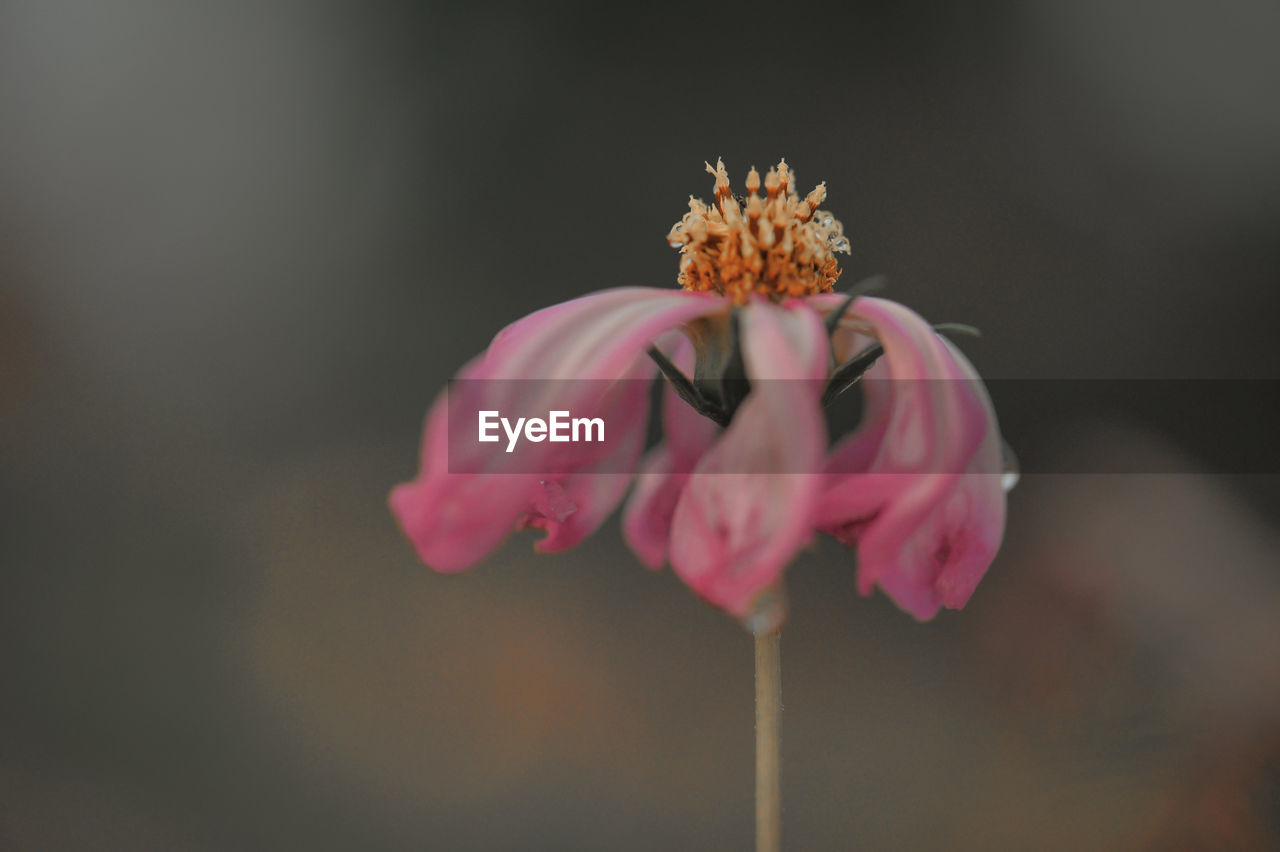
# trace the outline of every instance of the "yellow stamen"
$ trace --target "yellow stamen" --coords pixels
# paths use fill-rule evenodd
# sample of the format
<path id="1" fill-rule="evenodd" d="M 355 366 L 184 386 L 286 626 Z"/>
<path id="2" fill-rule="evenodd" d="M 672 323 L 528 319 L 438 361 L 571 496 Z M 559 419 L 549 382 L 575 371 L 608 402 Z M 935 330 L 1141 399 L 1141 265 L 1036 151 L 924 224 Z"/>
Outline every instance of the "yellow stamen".
<path id="1" fill-rule="evenodd" d="M 719 159 L 715 167 L 706 163 L 706 170 L 715 177 L 715 203 L 710 206 L 691 196 L 688 212 L 668 233 L 668 242 L 681 251 L 678 281 L 686 290 L 714 292 L 730 296 L 738 305 L 744 303 L 753 292 L 776 300 L 830 291 L 841 272 L 833 253 L 850 251 L 841 223 L 828 212 L 817 209 L 826 197 L 825 183 L 820 184 L 803 199 L 795 193 L 795 173 L 783 160 L 763 177 L 766 198 L 760 198 L 761 178 L 753 166 L 746 179 L 747 197 L 734 197 L 723 162 Z"/>

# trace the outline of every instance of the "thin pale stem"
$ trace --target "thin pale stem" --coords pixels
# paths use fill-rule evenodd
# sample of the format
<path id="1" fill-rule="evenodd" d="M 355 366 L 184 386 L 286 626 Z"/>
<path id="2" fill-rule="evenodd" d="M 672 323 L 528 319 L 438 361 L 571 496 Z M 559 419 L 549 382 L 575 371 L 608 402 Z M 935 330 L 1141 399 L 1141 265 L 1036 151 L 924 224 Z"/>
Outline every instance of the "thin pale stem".
<path id="1" fill-rule="evenodd" d="M 780 727 L 781 697 L 780 632 L 776 631 L 755 637 L 756 774 L 756 852 L 779 852 L 781 847 Z"/>

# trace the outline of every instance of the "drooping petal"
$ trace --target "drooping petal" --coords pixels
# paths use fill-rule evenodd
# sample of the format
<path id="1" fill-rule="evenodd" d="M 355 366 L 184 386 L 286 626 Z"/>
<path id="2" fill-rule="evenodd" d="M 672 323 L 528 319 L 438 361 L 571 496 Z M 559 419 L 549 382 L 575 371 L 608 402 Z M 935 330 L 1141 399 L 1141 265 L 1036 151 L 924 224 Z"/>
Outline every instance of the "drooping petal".
<path id="1" fill-rule="evenodd" d="M 992 407 L 977 373 L 962 355 L 915 313 L 886 299 L 861 298 L 851 308 L 848 323 L 870 327 L 885 349 L 884 359 L 864 378 L 865 414 L 861 429 L 836 447 L 827 463 L 828 478 L 817 520 L 819 528 L 858 548 L 858 585 L 864 595 L 878 584 L 897 604 L 921 619 L 932 618 L 941 606 L 962 607 L 993 558 L 1003 533 L 1004 513 L 999 432 Z"/>
<path id="2" fill-rule="evenodd" d="M 520 524 L 547 530 L 547 535 L 534 546 L 541 553 L 561 552 L 575 546 L 595 531 L 621 501 L 630 486 L 646 437 L 644 426 L 648 418 L 649 399 L 646 384 L 634 377 L 639 373 L 650 373 L 651 369 L 646 362 L 638 362 L 617 389 L 622 404 L 612 407 L 606 422 L 629 425 L 618 441 L 611 443 L 608 456 L 593 455 L 588 463 L 571 474 L 541 480 L 535 493 L 545 493 L 559 498 L 559 507 L 552 506 L 552 512 L 543 512 L 538 503 Z"/>
<path id="3" fill-rule="evenodd" d="M 1001 443 L 997 429 L 991 429 L 966 472 L 960 475 L 906 541 L 901 543 L 870 531 L 859 546 L 858 561 L 871 567 L 879 584 L 901 607 L 924 621 L 934 616 L 940 608 L 960 609 L 966 604 L 999 550 L 1004 533 L 1006 501 L 1003 485 Z"/>
<path id="4" fill-rule="evenodd" d="M 668 384 L 662 394 L 664 443 L 653 449 L 645 459 L 624 513 L 622 527 L 625 539 L 642 563 L 653 569 L 660 569 L 666 562 L 672 521 L 676 505 L 692 470 L 721 430 L 714 422 L 695 411 Z M 694 369 L 694 348 L 687 338 L 677 334 L 677 340 L 664 350 L 673 363 L 688 377 Z"/>
<path id="5" fill-rule="evenodd" d="M 627 502 L 622 519 L 623 535 L 629 546 L 644 565 L 651 569 L 658 570 L 666 563 L 671 524 L 676 504 L 689 475 L 676 472 L 676 466 L 670 446 L 660 445 L 652 450 L 645 458 L 635 480 L 635 486 Z"/>
<path id="6" fill-rule="evenodd" d="M 675 290 L 635 287 L 606 290 L 543 309 L 515 322 L 496 335 L 485 356 L 485 379 L 612 380 L 622 375 L 639 354 L 666 331 L 692 319 L 726 309 L 723 300 L 712 295 Z"/>
<path id="7" fill-rule="evenodd" d="M 437 571 L 451 573 L 464 570 L 487 555 L 510 531 L 514 522 L 531 502 L 536 481 L 527 475 L 481 474 L 448 474 L 447 422 L 449 410 L 443 394 L 433 405 L 426 422 L 422 456 L 422 469 L 416 480 L 396 486 L 389 496 L 390 508 L 424 563 Z"/>
<path id="8" fill-rule="evenodd" d="M 771 589 L 796 551 L 811 538 L 821 462 L 826 442 L 825 428 L 818 401 L 827 370 L 828 343 L 819 314 L 799 300 L 780 306 L 758 300 L 746 305 L 741 314 L 742 350 L 752 389 L 721 437 L 702 458 L 679 497 L 671 529 L 670 556 L 675 572 L 701 596 L 741 618 L 748 618 L 758 595 Z"/>
<path id="9" fill-rule="evenodd" d="M 653 375 L 643 351 L 660 334 L 694 318 L 723 309 L 723 301 L 701 294 L 644 288 L 618 288 L 583 297 L 529 315 L 498 334 L 485 354 L 469 363 L 459 374 L 460 381 L 436 400 L 426 421 L 419 477 L 392 490 L 390 506 L 424 562 L 439 571 L 463 571 L 492 551 L 517 523 L 547 529 L 544 549 L 564 549 L 589 534 L 620 500 L 643 443 L 648 401 L 642 381 L 617 381 Z M 609 410 L 612 435 L 609 459 L 587 445 L 535 444 L 522 454 L 506 454 L 488 447 L 459 450 L 460 435 L 475 435 L 475 421 L 450 423 L 459 411 L 547 412 L 551 408 Z M 600 480 L 585 473 L 587 469 L 617 471 Z M 566 446 L 585 449 L 566 456 Z M 546 475 L 554 459 L 556 475 Z"/>

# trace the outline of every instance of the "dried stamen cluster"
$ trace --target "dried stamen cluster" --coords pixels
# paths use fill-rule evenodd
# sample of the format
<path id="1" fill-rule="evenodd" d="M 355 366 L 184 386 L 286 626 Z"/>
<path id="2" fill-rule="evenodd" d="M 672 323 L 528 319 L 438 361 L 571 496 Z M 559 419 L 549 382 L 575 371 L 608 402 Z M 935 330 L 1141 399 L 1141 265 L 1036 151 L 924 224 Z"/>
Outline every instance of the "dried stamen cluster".
<path id="1" fill-rule="evenodd" d="M 682 250 L 678 282 L 687 290 L 726 294 L 742 305 L 753 292 L 777 299 L 831 291 L 841 271 L 833 253 L 850 251 L 842 226 L 830 213 L 817 209 L 827 196 L 824 182 L 803 198 L 794 192 L 795 175 L 783 160 L 763 178 L 764 198 L 759 193 L 763 181 L 753 167 L 746 178 L 747 197 L 733 196 L 723 162 L 718 160 L 716 167 L 706 166 L 715 177 L 715 205 L 708 205 L 691 196 L 688 211 L 667 236 L 670 246 Z"/>

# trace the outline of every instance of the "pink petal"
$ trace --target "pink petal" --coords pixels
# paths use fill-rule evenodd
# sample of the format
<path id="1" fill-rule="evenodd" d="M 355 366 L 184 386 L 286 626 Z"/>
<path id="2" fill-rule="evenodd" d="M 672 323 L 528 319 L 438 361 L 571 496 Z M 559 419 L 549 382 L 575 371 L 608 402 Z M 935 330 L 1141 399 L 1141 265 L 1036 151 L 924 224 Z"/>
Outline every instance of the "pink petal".
<path id="1" fill-rule="evenodd" d="M 529 315 L 496 334 L 484 358 L 484 379 L 615 379 L 622 375 L 636 358 L 662 333 L 694 318 L 724 310 L 724 299 L 711 294 L 652 288 L 631 287 L 606 290 L 546 308 Z"/>
<path id="2" fill-rule="evenodd" d="M 742 349 L 748 376 L 754 387 L 719 440 L 702 458 L 678 500 L 671 532 L 671 559 L 675 572 L 701 596 L 741 618 L 747 618 L 758 595 L 772 588 L 798 548 L 811 539 L 813 513 L 820 483 L 817 475 L 825 445 L 825 428 L 818 402 L 829 359 L 827 338 L 819 314 L 798 300 L 779 307 L 758 299 L 741 310 Z"/>
<path id="3" fill-rule="evenodd" d="M 1006 502 L 1000 474 L 987 471 L 999 470 L 1002 464 L 999 440 L 984 441 L 983 449 L 976 455 L 970 471 L 961 475 L 926 518 L 903 543 L 869 533 L 859 546 L 859 564 L 880 565 L 877 582 L 901 607 L 922 620 L 932 618 L 941 607 L 960 609 L 966 604 L 997 553 L 1003 537 Z"/>
<path id="4" fill-rule="evenodd" d="M 488 554 L 510 531 L 514 522 L 530 503 L 535 481 L 527 476 L 495 474 L 467 475 L 447 473 L 447 431 L 448 407 L 443 393 L 428 414 L 423 447 L 422 471 L 416 480 L 394 487 L 388 500 L 392 511 L 423 562 L 438 571 L 450 573 L 464 570 Z"/>
<path id="5" fill-rule="evenodd" d="M 647 415 L 647 394 L 641 381 L 618 382 L 606 401 L 611 412 L 632 412 L 612 419 L 611 459 L 587 451 L 570 459 L 558 458 L 557 469 L 573 468 L 553 478 L 532 471 L 544 469 L 552 455 L 580 444 L 537 444 L 522 455 L 489 450 L 476 468 L 461 464 L 475 458 L 460 458 L 456 440 L 452 459 L 449 442 L 451 409 L 448 392 L 440 395 L 429 412 L 424 433 L 421 469 L 417 478 L 392 490 L 389 505 L 424 562 L 438 571 L 462 571 L 489 554 L 517 524 L 547 529 L 541 549 L 564 549 L 592 532 L 622 498 L 629 477 L 624 474 L 591 474 L 590 470 L 632 471 L 642 446 Z M 661 333 L 699 316 L 724 309 L 723 300 L 702 294 L 644 288 L 620 288 L 587 296 L 533 313 L 499 333 L 485 354 L 469 363 L 461 372 L 452 393 L 466 395 L 466 404 L 456 410 L 546 411 L 552 408 L 587 409 L 600 406 L 601 381 L 580 381 L 569 385 L 522 380 L 618 380 L 652 376 L 653 369 L 642 353 Z M 454 427 L 474 435 L 475 420 Z M 450 473 L 451 460 L 455 469 L 479 470 L 475 473 Z M 565 391 L 575 390 L 580 396 L 566 400 Z"/>
<path id="6" fill-rule="evenodd" d="M 864 383 L 867 402 L 863 427 L 834 450 L 828 464 L 829 475 L 818 516 L 818 527 L 858 547 L 858 588 L 867 595 L 877 583 L 897 604 L 921 619 L 931 618 L 941 606 L 962 607 L 992 560 L 1003 534 L 1004 514 L 999 431 L 991 405 L 976 373 L 966 359 L 913 312 L 887 300 L 865 298 L 855 301 L 849 322 L 872 325 L 886 354 Z"/>
<path id="7" fill-rule="evenodd" d="M 547 530 L 548 535 L 536 544 L 537 551 L 546 553 L 561 552 L 575 546 L 595 531 L 621 501 L 630 486 L 646 437 L 644 425 L 648 414 L 648 392 L 644 383 L 631 379 L 620 388 L 628 398 L 629 414 L 622 410 L 606 419 L 611 423 L 630 423 L 636 426 L 626 431 L 620 442 L 611 443 L 612 455 L 598 458 L 574 473 L 541 481 L 536 492 L 561 496 L 561 505 L 568 508 L 552 512 L 544 512 L 540 504 L 522 521 L 522 526 L 531 526 Z"/>
<path id="8" fill-rule="evenodd" d="M 720 433 L 719 426 L 693 409 L 667 384 L 663 398 L 663 419 L 665 443 L 655 448 L 645 460 L 624 513 L 622 525 L 624 536 L 637 557 L 648 567 L 659 570 L 666 562 L 669 538 L 675 507 L 692 470 L 706 450 Z M 681 333 L 673 345 L 663 348 L 669 358 L 687 377 L 694 373 L 694 347 Z"/>
<path id="9" fill-rule="evenodd" d="M 645 459 L 640 472 L 636 477 L 635 487 L 625 509 L 622 522 L 624 538 L 641 562 L 651 569 L 659 569 L 665 564 L 672 522 L 676 505 L 688 479 L 689 474 L 678 472 L 671 448 L 664 445 L 654 449 Z"/>

